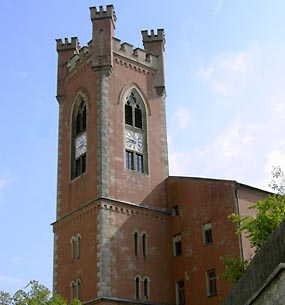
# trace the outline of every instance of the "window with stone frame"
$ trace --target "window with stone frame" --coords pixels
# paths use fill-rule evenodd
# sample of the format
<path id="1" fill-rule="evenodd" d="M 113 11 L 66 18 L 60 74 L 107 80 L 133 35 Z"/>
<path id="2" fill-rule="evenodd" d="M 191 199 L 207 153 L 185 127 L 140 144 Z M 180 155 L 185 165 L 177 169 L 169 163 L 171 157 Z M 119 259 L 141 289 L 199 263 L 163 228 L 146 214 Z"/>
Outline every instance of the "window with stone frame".
<path id="1" fill-rule="evenodd" d="M 72 151 L 71 174 L 71 178 L 73 179 L 85 173 L 87 164 L 86 156 L 87 152 L 87 106 L 85 100 L 80 96 L 77 100 L 75 104 L 73 109 L 72 120 L 72 135 L 71 140 L 72 146 L 71 153 Z"/>
<path id="2" fill-rule="evenodd" d="M 180 233 L 173 235 L 173 246 L 174 256 L 182 256 L 182 242 L 181 233 Z"/>
<path id="3" fill-rule="evenodd" d="M 146 109 L 143 101 L 137 90 L 133 89 L 127 96 L 124 105 L 124 112 L 125 134 L 125 168 L 139 173 L 147 173 L 147 145 L 146 136 L 147 132 L 146 119 Z"/>
<path id="4" fill-rule="evenodd" d="M 178 216 L 179 214 L 179 210 L 178 205 L 174 206 L 172 208 L 172 216 Z"/>
<path id="5" fill-rule="evenodd" d="M 80 300 L 81 286 L 81 279 L 76 279 L 78 280 L 72 280 L 70 284 L 71 294 L 71 300 L 75 299 L 76 297 L 79 301 Z"/>
<path id="6" fill-rule="evenodd" d="M 207 245 L 213 243 L 213 238 L 212 227 L 212 223 L 210 222 L 206 222 L 208 223 L 203 224 L 203 234 L 204 244 Z"/>
<path id="7" fill-rule="evenodd" d="M 76 284 L 74 280 L 73 281 L 72 280 L 70 284 L 71 294 L 71 300 L 73 300 L 76 296 Z"/>
<path id="8" fill-rule="evenodd" d="M 76 285 L 77 283 L 77 290 L 76 288 L 77 292 L 77 299 L 80 300 L 81 294 L 81 279 L 77 279 Z"/>
<path id="9" fill-rule="evenodd" d="M 148 278 L 146 276 L 143 280 L 144 292 L 144 299 L 147 300 L 149 299 L 149 282 L 150 282 Z"/>
<path id="10" fill-rule="evenodd" d="M 80 259 L 81 251 L 81 235 L 79 234 L 75 235 L 77 236 L 72 236 L 70 240 L 71 250 L 71 259 L 73 262 L 76 258 L 78 260 Z"/>
<path id="11" fill-rule="evenodd" d="M 184 280 L 178 280 L 180 281 L 176 281 L 176 304 L 179 305 L 184 305 L 185 303 L 185 287 Z"/>
<path id="12" fill-rule="evenodd" d="M 138 234 L 136 231 L 134 234 L 134 248 L 135 256 L 139 256 L 138 255 L 139 241 Z"/>
<path id="13" fill-rule="evenodd" d="M 217 288 L 216 277 L 216 273 L 215 269 L 211 269 L 206 272 L 207 291 L 207 296 L 209 297 L 216 296 L 217 294 Z"/>
<path id="14" fill-rule="evenodd" d="M 80 259 L 81 251 L 81 238 L 80 234 L 77 234 L 76 240 L 77 242 L 77 259 Z"/>
<path id="15" fill-rule="evenodd" d="M 138 276 L 136 276 L 135 281 L 135 297 L 136 299 L 140 299 L 140 277 Z"/>
<path id="16" fill-rule="evenodd" d="M 142 247 L 143 257 L 146 258 L 147 256 L 147 235 L 148 234 L 144 233 L 142 235 Z"/>

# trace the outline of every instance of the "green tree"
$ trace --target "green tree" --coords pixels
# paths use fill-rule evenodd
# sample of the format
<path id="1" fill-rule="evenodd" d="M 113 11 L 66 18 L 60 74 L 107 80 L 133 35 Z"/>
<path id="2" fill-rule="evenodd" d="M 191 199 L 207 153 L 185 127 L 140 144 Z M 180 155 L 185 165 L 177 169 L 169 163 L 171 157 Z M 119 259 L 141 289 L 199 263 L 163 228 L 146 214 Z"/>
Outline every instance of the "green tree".
<path id="1" fill-rule="evenodd" d="M 250 209 L 254 209 L 256 213 L 256 217 L 250 216 L 242 216 L 235 213 L 229 215 L 229 218 L 238 225 L 237 234 L 241 234 L 244 232 L 248 238 L 252 247 L 257 251 L 282 221 L 285 217 L 285 177 L 284 173 L 280 167 L 274 167 L 272 173 L 273 179 L 269 185 L 276 193 L 268 196 L 264 199 L 249 207 Z M 226 270 L 225 273 L 221 274 L 222 278 L 233 284 L 237 282 L 237 281 L 243 273 L 250 261 L 244 261 L 240 258 L 221 258 L 225 265 Z"/>
<path id="2" fill-rule="evenodd" d="M 235 284 L 239 279 L 242 275 L 243 273 L 246 269 L 249 263 L 249 260 L 244 260 L 240 257 L 230 257 L 228 258 L 222 257 L 220 258 L 223 263 L 225 267 L 225 272 L 220 274 L 221 278 L 231 284 Z"/>
<path id="3" fill-rule="evenodd" d="M 285 190 L 285 177 L 284 173 L 280 167 L 274 167 L 272 173 L 273 179 L 269 185 L 276 193 L 268 196 L 263 200 L 259 201 L 255 204 L 249 207 L 250 209 L 254 209 L 256 213 L 256 217 L 248 216 L 241 216 L 235 213 L 231 214 L 229 217 L 232 221 L 238 224 L 237 234 L 240 234 L 244 232 L 249 239 L 252 247 L 255 247 L 257 251 L 267 239 L 269 236 L 277 227 L 285 217 L 285 198 L 284 194 Z"/>
<path id="4" fill-rule="evenodd" d="M 51 296 L 51 292 L 45 286 L 41 285 L 36 281 L 30 281 L 27 286 L 23 290 L 19 290 L 12 296 L 8 293 L 0 291 L 0 305 L 67 305 L 67 302 L 63 298 L 58 295 Z M 81 305 L 81 301 L 74 299 L 69 305 Z"/>

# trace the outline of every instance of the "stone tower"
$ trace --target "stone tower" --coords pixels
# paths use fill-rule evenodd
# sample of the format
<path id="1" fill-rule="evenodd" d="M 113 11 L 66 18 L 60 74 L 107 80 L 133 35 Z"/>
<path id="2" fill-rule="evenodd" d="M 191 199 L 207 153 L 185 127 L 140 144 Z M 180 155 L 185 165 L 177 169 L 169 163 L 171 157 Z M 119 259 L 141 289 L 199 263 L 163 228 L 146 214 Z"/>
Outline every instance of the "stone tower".
<path id="1" fill-rule="evenodd" d="M 87 46 L 80 47 L 77 37 L 57 41 L 58 66 L 57 98 L 59 105 L 58 185 L 57 198 L 57 218 L 53 224 L 54 236 L 54 291 L 67 299 L 78 298 L 88 304 L 118 302 L 138 303 L 147 302 L 166 304 L 174 300 L 171 284 L 171 270 L 164 267 L 171 263 L 171 245 L 168 241 L 169 235 L 168 216 L 165 187 L 165 180 L 168 176 L 167 142 L 166 138 L 164 64 L 163 60 L 165 39 L 163 30 L 153 31 L 142 31 L 144 49 L 137 48 L 114 37 L 116 18 L 113 6 L 109 5 L 105 8 L 90 7 L 92 27 L 92 39 Z"/>

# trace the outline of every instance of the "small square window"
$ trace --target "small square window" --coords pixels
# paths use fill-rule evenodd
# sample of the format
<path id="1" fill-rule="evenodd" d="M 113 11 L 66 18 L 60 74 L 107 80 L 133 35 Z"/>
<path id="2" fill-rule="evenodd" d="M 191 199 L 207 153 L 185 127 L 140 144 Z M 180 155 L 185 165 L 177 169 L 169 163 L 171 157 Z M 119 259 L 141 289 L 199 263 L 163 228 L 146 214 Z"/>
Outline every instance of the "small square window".
<path id="1" fill-rule="evenodd" d="M 211 222 L 210 222 L 203 224 L 203 233 L 204 243 L 205 245 L 213 243 L 213 241 L 212 226 Z"/>
<path id="2" fill-rule="evenodd" d="M 182 256 L 182 244 L 181 235 L 180 233 L 175 235 L 174 234 L 173 239 L 174 255 L 175 256 Z"/>

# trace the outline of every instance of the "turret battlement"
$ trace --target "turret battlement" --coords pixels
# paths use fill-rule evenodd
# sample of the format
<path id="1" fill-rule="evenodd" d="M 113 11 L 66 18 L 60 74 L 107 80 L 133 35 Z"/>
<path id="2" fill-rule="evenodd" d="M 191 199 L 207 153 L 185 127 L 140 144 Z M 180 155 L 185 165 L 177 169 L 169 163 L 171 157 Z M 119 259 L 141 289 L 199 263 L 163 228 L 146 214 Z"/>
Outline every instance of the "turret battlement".
<path id="1" fill-rule="evenodd" d="M 80 47 L 78 38 L 76 37 L 72 37 L 70 42 L 68 38 L 63 39 L 65 40 L 64 41 L 61 39 L 56 39 L 56 49 L 57 51 L 68 50 L 79 50 Z"/>
<path id="2" fill-rule="evenodd" d="M 165 42 L 165 38 L 164 29 L 158 29 L 156 35 L 154 30 L 151 30 L 150 35 L 148 31 L 149 30 L 145 30 L 141 31 L 142 36 L 143 38 L 143 42 L 153 42 L 160 41 L 164 43 Z"/>
<path id="3" fill-rule="evenodd" d="M 112 19 L 115 25 L 116 19 L 116 16 L 113 5 L 107 5 L 106 8 L 106 10 L 104 10 L 103 6 L 99 6 L 99 10 L 97 7 L 90 7 L 91 16 L 91 20 L 100 19 L 108 18 L 112 18 Z"/>
<path id="4" fill-rule="evenodd" d="M 118 54 L 123 57 L 127 58 L 134 61 L 138 63 L 140 63 L 149 67 L 156 68 L 157 60 L 157 56 L 153 54 L 151 54 L 145 50 L 140 48 L 136 48 L 131 44 L 125 42 L 121 43 L 120 39 L 114 38 L 113 39 L 113 49 L 114 53 Z"/>

